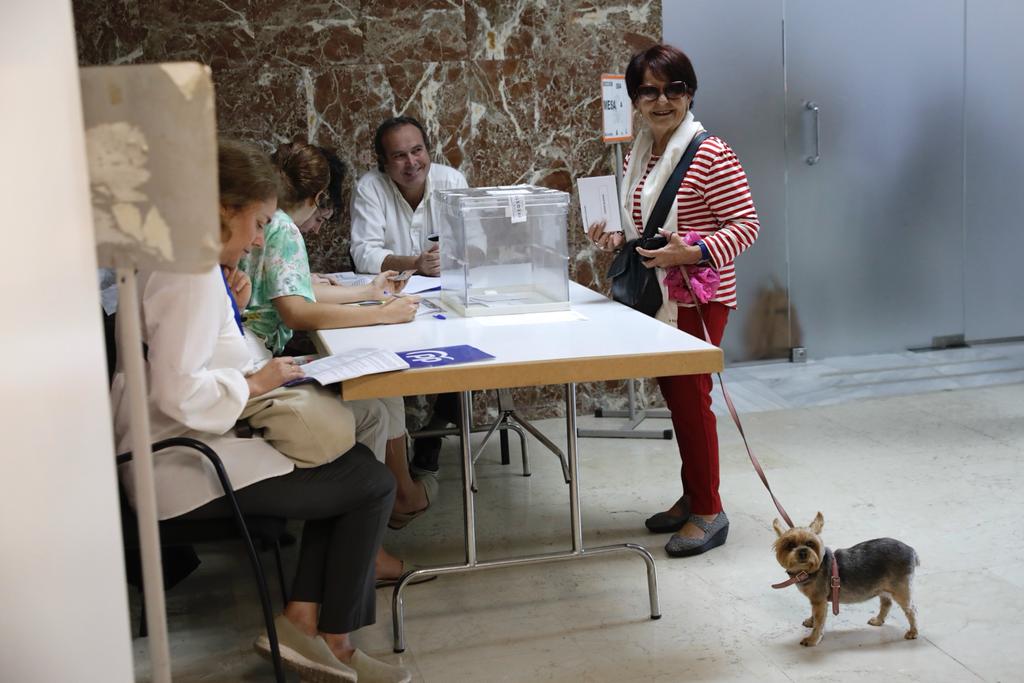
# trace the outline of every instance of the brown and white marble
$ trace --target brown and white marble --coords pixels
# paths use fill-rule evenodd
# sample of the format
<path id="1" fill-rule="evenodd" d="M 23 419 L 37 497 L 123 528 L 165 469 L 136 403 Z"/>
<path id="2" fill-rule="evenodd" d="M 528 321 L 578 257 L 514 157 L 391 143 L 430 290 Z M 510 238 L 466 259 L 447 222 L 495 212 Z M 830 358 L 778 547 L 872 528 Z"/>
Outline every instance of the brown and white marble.
<path id="1" fill-rule="evenodd" d="M 269 149 L 296 136 L 337 149 L 351 172 L 345 183 L 346 199 L 357 177 L 375 165 L 371 139 L 377 124 L 386 117 L 405 113 L 421 119 L 429 133 L 434 158 L 461 169 L 474 186 L 528 182 L 572 192 L 576 177 L 612 172 L 612 154 L 600 140 L 599 74 L 622 72 L 632 52 L 661 40 L 661 1 L 525 0 L 312 0 L 301 3 L 273 0 L 73 0 L 81 64 L 97 64 L 197 60 L 213 67 L 220 134 L 257 141 Z M 331 271 L 349 268 L 349 213 L 347 205 L 308 245 L 313 269 Z M 583 237 L 575 196 L 570 214 L 570 274 L 577 282 L 604 290 L 608 257 L 594 251 Z M 518 390 L 517 398 L 527 415 L 550 416 L 561 411 L 561 387 Z M 596 405 L 620 406 L 625 399 L 622 382 L 580 385 L 579 409 L 586 412 Z M 645 398 L 660 401 L 653 383 L 646 383 Z"/>

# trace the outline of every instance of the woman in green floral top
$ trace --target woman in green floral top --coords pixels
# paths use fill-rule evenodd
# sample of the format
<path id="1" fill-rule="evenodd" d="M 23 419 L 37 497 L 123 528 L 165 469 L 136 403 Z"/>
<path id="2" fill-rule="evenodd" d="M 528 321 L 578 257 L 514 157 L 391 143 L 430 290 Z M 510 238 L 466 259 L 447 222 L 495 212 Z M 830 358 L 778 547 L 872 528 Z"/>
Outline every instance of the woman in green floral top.
<path id="1" fill-rule="evenodd" d="M 251 298 L 245 313 L 246 323 L 274 355 L 279 355 L 293 335 L 293 330 L 312 330 L 407 322 L 415 318 L 419 297 L 391 297 L 404 285 L 387 280 L 398 273 L 391 271 L 380 273 L 366 286 L 334 286 L 324 278 L 311 276 L 306 246 L 298 225 L 318 227 L 333 210 L 329 193 L 328 182 L 340 184 L 341 178 L 332 179 L 327 158 L 318 148 L 302 143 L 290 143 L 279 148 L 273 157 L 281 172 L 284 190 L 279 201 L 281 207 L 266 226 L 264 248 L 256 247 L 238 265 L 252 280 Z M 366 300 L 385 300 L 386 304 L 376 307 L 356 307 L 335 305 Z"/>
<path id="2" fill-rule="evenodd" d="M 387 279 L 397 274 L 392 271 L 381 273 L 365 286 L 337 286 L 311 273 L 305 244 L 299 224 L 316 230 L 333 209 L 331 194 L 338 194 L 343 168 L 335 156 L 334 172 L 328 158 L 320 148 L 305 143 L 297 142 L 281 145 L 272 157 L 281 174 L 282 192 L 278 202 L 280 207 L 265 227 L 264 246 L 255 248 L 243 258 L 239 266 L 251 279 L 251 298 L 244 315 L 245 326 L 266 346 L 268 356 L 281 354 L 295 330 L 313 330 L 408 322 L 415 317 L 419 298 L 412 296 L 392 297 L 402 286 Z M 400 528 L 427 510 L 437 490 L 437 478 L 412 479 L 408 468 L 404 404 L 401 398 L 381 399 L 389 415 L 388 440 L 383 454 L 378 453 L 397 480 L 398 490 L 389 527 Z M 366 300 L 385 300 L 383 305 L 370 307 L 337 305 Z"/>

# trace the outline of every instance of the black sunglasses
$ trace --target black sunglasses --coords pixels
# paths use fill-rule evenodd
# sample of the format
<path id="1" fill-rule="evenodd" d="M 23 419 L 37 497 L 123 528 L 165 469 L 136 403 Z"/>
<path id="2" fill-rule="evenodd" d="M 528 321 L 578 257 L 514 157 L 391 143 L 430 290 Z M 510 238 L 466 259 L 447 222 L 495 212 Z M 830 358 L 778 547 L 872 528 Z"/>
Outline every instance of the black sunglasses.
<path id="1" fill-rule="evenodd" d="M 663 93 L 667 100 L 680 99 L 688 93 L 688 89 L 687 84 L 683 81 L 674 81 L 665 85 L 664 89 L 651 85 L 642 85 L 638 86 L 636 91 L 637 99 L 645 101 L 657 101 Z"/>

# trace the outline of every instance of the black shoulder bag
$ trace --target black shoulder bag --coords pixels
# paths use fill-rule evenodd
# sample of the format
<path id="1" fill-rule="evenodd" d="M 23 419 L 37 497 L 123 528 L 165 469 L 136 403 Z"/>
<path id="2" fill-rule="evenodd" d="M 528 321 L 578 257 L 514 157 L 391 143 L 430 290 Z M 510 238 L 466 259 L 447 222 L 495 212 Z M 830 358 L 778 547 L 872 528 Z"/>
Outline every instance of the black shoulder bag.
<path id="1" fill-rule="evenodd" d="M 694 137 L 663 188 L 652 212 L 649 217 L 642 236 L 626 243 L 610 265 L 608 276 L 612 282 L 611 291 L 613 299 L 650 316 L 654 316 L 662 304 L 662 295 L 655 268 L 645 268 L 642 262 L 643 258 L 636 251 L 636 247 L 659 248 L 666 244 L 663 237 L 661 243 L 653 242 L 658 229 L 662 227 L 677 193 L 679 187 L 701 143 L 710 136 L 707 132 L 701 132 Z"/>

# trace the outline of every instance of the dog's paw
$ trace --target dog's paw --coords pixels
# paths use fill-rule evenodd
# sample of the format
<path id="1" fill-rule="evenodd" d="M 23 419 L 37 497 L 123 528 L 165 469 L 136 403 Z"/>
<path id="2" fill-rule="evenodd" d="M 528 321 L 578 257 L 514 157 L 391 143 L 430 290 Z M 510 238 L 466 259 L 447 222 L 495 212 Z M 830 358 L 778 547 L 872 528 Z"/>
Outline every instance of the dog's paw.
<path id="1" fill-rule="evenodd" d="M 917 638 L 918 634 L 917 629 L 910 629 L 905 633 L 904 638 L 908 640 L 912 640 Z"/>
<path id="2" fill-rule="evenodd" d="M 808 636 L 800 641 L 800 645 L 807 647 L 811 647 L 816 645 L 819 640 L 811 636 Z"/>
<path id="3" fill-rule="evenodd" d="M 802 625 L 807 628 L 812 628 L 813 626 L 813 618 L 809 617 L 802 622 Z"/>
<path id="4" fill-rule="evenodd" d="M 867 624 L 874 626 L 881 626 L 884 624 L 884 620 L 877 617 L 877 616 L 868 620 Z"/>

